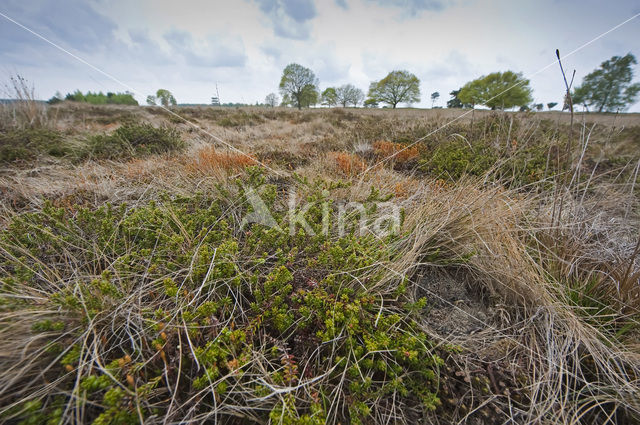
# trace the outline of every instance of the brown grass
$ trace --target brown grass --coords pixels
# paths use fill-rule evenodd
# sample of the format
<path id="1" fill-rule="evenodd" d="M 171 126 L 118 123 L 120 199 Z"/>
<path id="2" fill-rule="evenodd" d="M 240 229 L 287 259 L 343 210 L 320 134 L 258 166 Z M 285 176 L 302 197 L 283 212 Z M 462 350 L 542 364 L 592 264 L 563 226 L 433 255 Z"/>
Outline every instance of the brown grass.
<path id="1" fill-rule="evenodd" d="M 354 176 L 361 173 L 367 169 L 367 164 L 359 157 L 357 155 L 344 152 L 330 152 L 328 155 L 331 160 L 334 161 L 337 168 L 343 175 L 348 176 Z"/>
<path id="2" fill-rule="evenodd" d="M 382 160 L 387 159 L 393 162 L 400 164 L 415 160 L 419 157 L 419 152 L 418 145 L 410 146 L 403 144 L 381 140 L 379 141 L 375 141 L 372 145 L 375 153 L 381 161 Z"/>
<path id="3" fill-rule="evenodd" d="M 260 123 L 233 130 L 215 125 L 226 110 L 210 116 L 206 109 L 191 111 L 207 129 L 242 150 L 271 159 L 283 171 L 290 168 L 308 179 L 346 180 L 350 185 L 337 191 L 341 201 L 357 201 L 368 197 L 372 186 L 393 199 L 406 213 L 401 254 L 392 264 L 376 264 L 393 276 L 404 275 L 416 297 L 424 293 L 431 303 L 439 300 L 422 275 L 451 276 L 493 314 L 476 321 L 478 333 L 455 335 L 437 333 L 426 315 L 423 326 L 439 343 L 461 346 L 460 361 L 468 371 L 501 363 L 504 373 L 513 371 L 531 403 L 520 403 L 508 392 L 482 393 L 462 376 L 458 385 L 467 392 L 458 399 L 453 417 L 459 422 L 471 421 L 461 407 L 485 404 L 515 423 L 546 423 L 615 422 L 640 416 L 640 289 L 640 260 L 634 255 L 640 224 L 637 176 L 633 172 L 639 158 L 631 156 L 615 163 L 599 157 L 621 152 L 631 155 L 635 150 L 635 132 L 627 132 L 617 140 L 620 131 L 596 127 L 590 141 L 588 127 L 584 125 L 579 149 L 586 151 L 584 161 L 574 165 L 575 180 L 570 187 L 558 187 L 553 180 L 535 191 L 524 188 L 508 190 L 481 177 L 448 182 L 379 166 L 360 176 L 373 158 L 349 152 L 349 147 L 357 143 L 368 146 L 375 129 L 358 127 L 368 117 L 389 119 L 390 132 L 403 133 L 408 121 L 428 118 L 441 119 L 452 117 L 463 111 L 357 111 L 346 117 L 319 109 L 300 113 L 277 109 L 268 113 Z M 193 146 L 188 154 L 135 159 L 128 162 L 83 163 L 76 166 L 39 165 L 30 170 L 5 169 L 0 175 L 2 217 L 41 207 L 43 199 L 54 199 L 72 212 L 75 204 L 101 205 L 107 202 L 143 202 L 165 192 L 186 195 L 224 183 L 256 162 L 247 156 L 211 147 L 209 137 L 182 126 L 183 135 Z M 510 143 L 513 150 L 526 146 L 542 119 L 558 120 L 558 132 L 548 138 L 561 138 L 566 114 L 546 112 L 542 114 L 504 114 L 505 122 L 512 116 L 523 117 L 521 133 L 507 137 L 508 126 L 495 143 Z M 2 355 L 6 363 L 25 365 L 21 352 L 29 353 L 28 325 L 16 324 L 10 331 L 0 331 Z M 420 154 L 418 146 L 401 151 L 406 145 L 379 139 L 371 145 L 378 160 L 396 154 L 395 163 L 413 162 Z M 639 123 L 638 114 L 620 115 L 591 115 L 584 117 L 600 125 Z M 603 300 L 612 311 L 592 316 L 588 305 L 572 303 L 567 289 L 581 293 L 580 303 Z M 440 300 L 451 312 L 476 314 L 456 298 Z M 79 130 L 82 114 L 75 110 L 62 125 Z M 0 373 L 0 377 L 21 380 L 19 368 Z M 275 158 L 280 151 L 291 154 L 281 165 Z M 38 372 L 25 367 L 23 379 L 29 379 Z M 561 214 L 553 211 L 560 197 L 564 202 Z M 119 114 L 123 109 L 108 109 L 108 116 Z M 631 327 L 623 334 L 618 324 Z M 477 111 L 476 118 L 493 113 Z M 395 290 L 381 282 L 381 290 Z M 411 418 L 401 417 L 397 423 L 409 422 Z M 36 319 L 20 316 L 27 324 Z M 283 186 L 296 184 L 284 179 Z M 161 121 L 162 114 L 152 118 Z"/>

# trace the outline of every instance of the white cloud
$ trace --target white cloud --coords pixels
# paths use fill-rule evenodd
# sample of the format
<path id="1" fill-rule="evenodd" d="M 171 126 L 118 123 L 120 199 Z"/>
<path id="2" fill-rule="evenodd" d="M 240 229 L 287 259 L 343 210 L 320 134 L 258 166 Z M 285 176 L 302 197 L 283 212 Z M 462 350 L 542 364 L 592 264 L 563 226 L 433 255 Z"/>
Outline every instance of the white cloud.
<path id="1" fill-rule="evenodd" d="M 366 91 L 371 81 L 381 79 L 392 69 L 407 69 L 422 79 L 423 106 L 431 105 L 427 93 L 439 91 L 445 101 L 446 93 L 483 74 L 510 69 L 530 78 L 536 100 L 543 103 L 561 100 L 564 88 L 554 54 L 556 47 L 565 55 L 631 16 L 637 5 L 630 0 L 606 4 L 598 1 L 541 0 L 534 2 L 463 0 L 441 1 L 441 8 L 434 1 L 366 0 L 303 1 L 285 0 L 250 0 L 229 2 L 218 0 L 193 0 L 182 2 L 171 0 L 95 0 L 91 2 L 64 0 L 55 12 L 44 0 L 37 3 L 8 0 L 0 9 L 61 44 L 98 67 L 146 93 L 165 87 L 174 91 L 180 102 L 208 102 L 217 81 L 224 101 L 261 102 L 267 93 L 276 91 L 282 70 L 288 63 L 296 62 L 313 69 L 323 87 L 351 83 Z M 9 22 L 1 22 L 0 32 L 3 42 L 0 59 L 7 66 L 21 71 L 33 80 L 43 97 L 51 96 L 55 91 L 124 89 Z M 577 82 L 609 57 L 630 52 L 640 58 L 640 49 L 635 41 L 640 37 L 639 18 L 594 42 L 563 61 L 570 73 L 575 68 Z M 640 111 L 640 105 L 634 105 L 632 111 Z"/>

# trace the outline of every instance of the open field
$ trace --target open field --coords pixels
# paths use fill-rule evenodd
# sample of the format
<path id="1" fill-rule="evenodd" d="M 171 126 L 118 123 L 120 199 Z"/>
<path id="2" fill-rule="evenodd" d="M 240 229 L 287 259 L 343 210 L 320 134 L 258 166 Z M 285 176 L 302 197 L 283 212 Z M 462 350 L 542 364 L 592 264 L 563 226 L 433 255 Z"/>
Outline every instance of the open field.
<path id="1" fill-rule="evenodd" d="M 0 112 L 0 419 L 12 423 L 181 423 L 190 422 L 316 424 L 457 423 L 639 423 L 640 412 L 640 114 L 576 114 L 572 129 L 568 112 L 512 113 L 476 110 L 453 122 L 464 110 L 394 110 L 182 107 L 173 109 L 177 116 L 155 107 L 93 106 L 66 103 Z"/>

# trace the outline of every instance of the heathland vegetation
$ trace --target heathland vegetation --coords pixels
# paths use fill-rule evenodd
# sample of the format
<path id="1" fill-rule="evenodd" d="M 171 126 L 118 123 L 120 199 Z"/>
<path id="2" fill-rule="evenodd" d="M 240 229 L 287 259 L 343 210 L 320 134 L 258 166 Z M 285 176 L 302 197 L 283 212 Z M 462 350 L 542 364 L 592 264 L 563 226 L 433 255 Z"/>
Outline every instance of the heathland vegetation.
<path id="1" fill-rule="evenodd" d="M 85 423 L 102 424 L 219 422 L 224 423 L 338 424 L 437 423 L 637 423 L 640 419 L 640 142 L 640 117 L 636 114 L 504 112 L 519 103 L 507 97 L 491 104 L 492 85 L 525 80 L 513 73 L 486 76 L 455 94 L 460 102 L 497 108 L 464 113 L 455 109 L 393 109 L 398 104 L 419 99 L 419 83 L 412 73 L 397 70 L 370 86 L 368 107 L 379 101 L 392 109 L 174 107 L 169 91 L 155 93 L 164 108 L 65 102 L 49 105 L 33 100 L 33 91 L 23 85 L 16 101 L 0 107 L 0 421 L 24 424 Z M 365 93 L 349 85 L 320 91 L 314 72 L 291 64 L 279 84 L 284 103 L 301 108 L 315 103 L 359 105 Z M 264 100 L 275 107 L 276 94 Z"/>

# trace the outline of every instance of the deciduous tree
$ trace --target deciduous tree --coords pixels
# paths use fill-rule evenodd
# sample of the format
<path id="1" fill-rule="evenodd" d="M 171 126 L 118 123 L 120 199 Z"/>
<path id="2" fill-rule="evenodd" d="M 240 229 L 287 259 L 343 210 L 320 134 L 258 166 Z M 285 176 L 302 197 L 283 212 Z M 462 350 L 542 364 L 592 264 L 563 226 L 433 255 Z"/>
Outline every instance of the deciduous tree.
<path id="1" fill-rule="evenodd" d="M 499 72 L 490 74 L 469 82 L 462 87 L 458 95 L 458 97 L 463 104 L 480 105 L 485 105 L 493 110 L 498 109 L 509 109 L 518 106 L 527 106 L 532 100 L 532 89 L 530 88 L 528 79 L 523 78 L 522 74 L 509 71 L 503 73 Z"/>
<path id="2" fill-rule="evenodd" d="M 274 107 L 278 105 L 278 96 L 274 93 L 269 93 L 265 98 L 265 104 L 271 107 Z"/>
<path id="3" fill-rule="evenodd" d="M 364 99 L 364 94 L 362 91 L 351 84 L 346 84 L 336 89 L 336 95 L 337 103 L 345 107 L 351 104 L 356 108 Z"/>
<path id="4" fill-rule="evenodd" d="M 280 91 L 283 96 L 287 95 L 291 101 L 292 105 L 300 109 L 311 105 L 317 103 L 318 97 L 318 80 L 312 70 L 296 63 L 291 63 L 285 67 L 279 86 Z"/>
<path id="5" fill-rule="evenodd" d="M 386 103 L 395 108 L 400 103 L 414 103 L 420 101 L 420 80 L 413 74 L 405 70 L 397 70 L 389 73 L 386 77 L 379 81 L 372 82 L 370 86 L 368 95 L 369 99 L 374 99 L 378 102 Z"/>
<path id="6" fill-rule="evenodd" d="M 328 87 L 322 92 L 321 97 L 321 104 L 326 106 L 333 107 L 337 105 L 337 93 L 335 88 L 333 87 Z"/>
<path id="7" fill-rule="evenodd" d="M 165 89 L 158 89 L 156 93 L 156 99 L 160 102 L 162 106 L 166 107 L 171 106 L 175 106 L 177 103 L 175 98 L 170 91 L 169 91 Z"/>
<path id="8" fill-rule="evenodd" d="M 637 64 L 636 58 L 630 53 L 622 57 L 616 55 L 601 64 L 599 68 L 587 75 L 583 80 L 581 86 L 577 87 L 572 96 L 573 104 L 583 104 L 586 108 L 592 107 L 599 112 L 611 112 L 619 110 L 624 110 L 637 101 L 640 90 L 640 83 L 632 84 L 633 76 L 632 66 Z"/>

